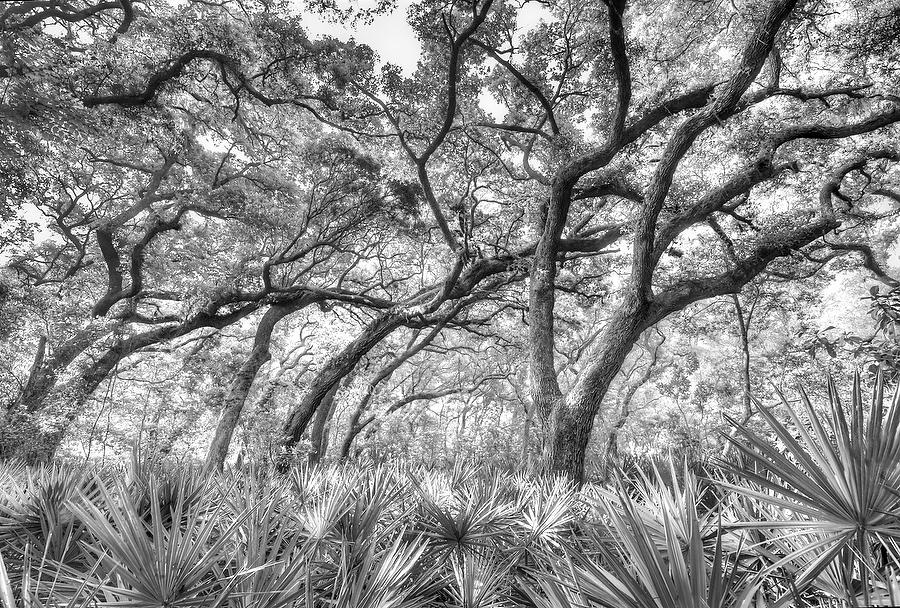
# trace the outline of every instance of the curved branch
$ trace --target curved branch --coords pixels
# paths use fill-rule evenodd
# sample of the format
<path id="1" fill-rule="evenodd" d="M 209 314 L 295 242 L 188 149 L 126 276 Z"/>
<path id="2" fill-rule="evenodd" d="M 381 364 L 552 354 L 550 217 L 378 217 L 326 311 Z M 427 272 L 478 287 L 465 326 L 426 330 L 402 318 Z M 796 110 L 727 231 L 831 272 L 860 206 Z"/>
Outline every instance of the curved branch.
<path id="1" fill-rule="evenodd" d="M 538 86 L 534 83 L 514 66 L 511 62 L 502 57 L 496 49 L 477 39 L 472 38 L 471 43 L 482 49 L 494 60 L 511 74 L 536 98 L 544 110 L 552 132 L 555 135 L 559 134 L 560 130 L 554 114 L 553 106 Z"/>
<path id="2" fill-rule="evenodd" d="M 900 287 L 900 281 L 889 275 L 882 265 L 878 262 L 872 249 L 869 245 L 862 243 L 828 243 L 828 246 L 831 250 L 858 253 L 862 258 L 864 267 L 868 270 L 881 282 L 887 286 L 893 288 Z"/>

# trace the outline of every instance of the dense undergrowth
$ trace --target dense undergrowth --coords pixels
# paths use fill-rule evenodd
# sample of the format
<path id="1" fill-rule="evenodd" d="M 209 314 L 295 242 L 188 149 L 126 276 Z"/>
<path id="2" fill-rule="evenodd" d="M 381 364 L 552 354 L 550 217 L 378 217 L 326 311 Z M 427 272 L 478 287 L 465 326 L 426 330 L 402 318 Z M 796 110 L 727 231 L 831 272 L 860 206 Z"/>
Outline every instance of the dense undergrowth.
<path id="1" fill-rule="evenodd" d="M 276 608 L 291 606 L 410 608 L 424 606 L 479 608 L 492 606 L 577 607 L 684 607 L 872 605 L 900 605 L 900 404 L 883 402 L 880 382 L 866 404 L 857 383 L 851 403 L 842 408 L 835 393 L 823 411 L 802 398 L 799 406 L 760 411 L 769 431 L 764 437 L 741 427 L 735 438 L 734 462 L 697 469 L 686 464 L 662 463 L 643 472 L 618 472 L 613 483 L 573 488 L 563 480 L 459 466 L 449 471 L 356 465 L 292 469 L 286 476 L 253 467 L 211 475 L 200 470 L 136 460 L 120 468 L 3 465 L 0 501 L 0 602 L 2 608 L 77 607 L 94 606 Z"/>

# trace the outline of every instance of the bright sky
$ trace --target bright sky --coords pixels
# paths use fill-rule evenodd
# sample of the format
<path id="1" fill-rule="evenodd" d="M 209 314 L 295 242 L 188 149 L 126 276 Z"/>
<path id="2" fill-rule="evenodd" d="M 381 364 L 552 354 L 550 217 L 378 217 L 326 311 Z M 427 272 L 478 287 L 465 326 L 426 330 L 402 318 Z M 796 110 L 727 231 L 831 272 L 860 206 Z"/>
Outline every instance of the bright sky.
<path id="1" fill-rule="evenodd" d="M 328 35 L 343 40 L 353 37 L 359 42 L 368 45 L 377 52 L 382 62 L 387 62 L 399 65 L 407 76 L 414 71 L 421 52 L 421 47 L 412 28 L 408 24 L 406 18 L 409 7 L 413 4 L 413 0 L 397 0 L 396 6 L 391 12 L 377 16 L 370 23 L 351 28 L 338 24 L 326 22 L 317 15 L 310 14 L 304 15 L 304 24 L 313 38 Z M 521 31 L 526 31 L 550 15 L 540 3 L 529 2 L 517 13 L 517 28 Z M 364 8 L 375 4 L 371 0 L 363 0 L 356 5 Z"/>
<path id="2" fill-rule="evenodd" d="M 377 16 L 371 23 L 361 25 L 355 29 L 324 21 L 318 15 L 308 14 L 304 16 L 304 23 L 313 38 L 327 35 L 344 40 L 354 37 L 358 42 L 366 44 L 376 51 L 383 62 L 389 62 L 400 66 L 408 75 L 414 70 L 421 51 L 421 47 L 411 27 L 407 24 L 406 17 L 408 9 L 413 0 L 398 0 L 397 5 L 390 13 Z M 358 4 L 364 7 L 374 3 L 363 1 Z"/>

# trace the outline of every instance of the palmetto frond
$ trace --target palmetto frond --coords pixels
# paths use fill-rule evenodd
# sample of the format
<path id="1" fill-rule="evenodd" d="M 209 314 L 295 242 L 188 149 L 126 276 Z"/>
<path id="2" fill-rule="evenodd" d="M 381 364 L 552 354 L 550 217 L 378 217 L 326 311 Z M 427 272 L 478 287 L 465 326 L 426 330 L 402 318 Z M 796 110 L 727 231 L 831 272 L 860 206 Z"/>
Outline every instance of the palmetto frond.
<path id="1" fill-rule="evenodd" d="M 565 533 L 576 519 L 575 507 L 579 500 L 579 494 L 570 483 L 558 479 L 542 479 L 524 488 L 521 498 L 520 524 L 524 530 L 526 547 L 535 544 L 559 548 Z"/>
<path id="2" fill-rule="evenodd" d="M 72 507 L 95 541 L 85 546 L 101 566 L 100 574 L 105 574 L 108 581 L 95 580 L 90 583 L 104 594 L 107 606 L 158 607 L 218 606 L 227 598 L 238 575 L 227 578 L 223 576 L 221 561 L 247 512 L 226 520 L 224 503 L 209 505 L 205 500 L 191 503 L 183 493 L 164 510 L 155 482 L 152 478 L 149 482 L 149 518 L 142 511 L 142 506 L 123 481 L 109 486 L 101 483 L 98 501 L 85 501 Z M 210 482 L 207 494 L 214 496 L 214 486 Z"/>
<path id="3" fill-rule="evenodd" d="M 495 552 L 483 554 L 477 554 L 467 553 L 452 561 L 454 577 L 454 584 L 450 586 L 451 594 L 458 608 L 495 608 L 505 604 L 509 593 L 509 573 L 513 564 L 508 560 L 502 561 L 500 556 Z"/>
<path id="4" fill-rule="evenodd" d="M 457 486 L 449 503 L 442 504 L 435 500 L 414 481 L 413 485 L 418 490 L 422 512 L 421 525 L 425 535 L 436 548 L 446 553 L 455 552 L 461 553 L 490 551 L 499 542 L 507 542 L 512 536 L 516 510 L 514 504 L 502 498 L 499 486 L 494 481 L 476 481 L 464 486 Z"/>
<path id="5" fill-rule="evenodd" d="M 808 530 L 817 533 L 817 542 L 797 549 L 772 566 L 778 567 L 814 552 L 818 558 L 803 571 L 799 586 L 810 584 L 848 547 L 852 548 L 862 569 L 872 570 L 875 566 L 874 547 L 883 545 L 886 539 L 900 539 L 900 497 L 895 490 L 900 484 L 900 392 L 885 406 L 883 378 L 878 377 L 867 416 L 858 374 L 854 380 L 850 412 L 845 412 L 834 384 L 829 381 L 829 401 L 824 425 L 805 391 L 800 394 L 801 409 L 795 408 L 782 396 L 791 426 L 781 422 L 766 408 L 758 407 L 768 426 L 785 448 L 780 450 L 742 425 L 735 423 L 743 440 L 735 439 L 735 444 L 744 455 L 746 464 L 734 472 L 747 483 L 721 483 L 729 490 L 743 494 L 757 503 L 772 506 L 780 511 L 780 516 L 768 521 L 742 521 L 740 526 L 774 530 Z"/>
<path id="6" fill-rule="evenodd" d="M 80 496 L 89 501 L 97 498 L 98 486 L 94 476 L 76 468 L 59 465 L 44 465 L 28 470 L 25 474 L 23 482 L 19 484 L 12 483 L 0 485 L 0 546 L 13 547 L 21 551 L 28 545 L 34 553 L 50 560 L 66 563 L 73 563 L 84 558 L 79 543 L 84 534 L 84 526 L 71 508 L 72 500 Z"/>

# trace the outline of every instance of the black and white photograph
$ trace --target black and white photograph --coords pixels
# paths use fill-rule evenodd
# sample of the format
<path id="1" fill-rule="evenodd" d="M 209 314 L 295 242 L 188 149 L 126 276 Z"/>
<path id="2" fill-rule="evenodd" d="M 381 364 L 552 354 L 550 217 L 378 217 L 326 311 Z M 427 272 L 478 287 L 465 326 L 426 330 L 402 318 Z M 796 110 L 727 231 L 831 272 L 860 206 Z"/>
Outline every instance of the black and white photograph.
<path id="1" fill-rule="evenodd" d="M 900 608 L 900 0 L 0 0 L 0 608 Z"/>

